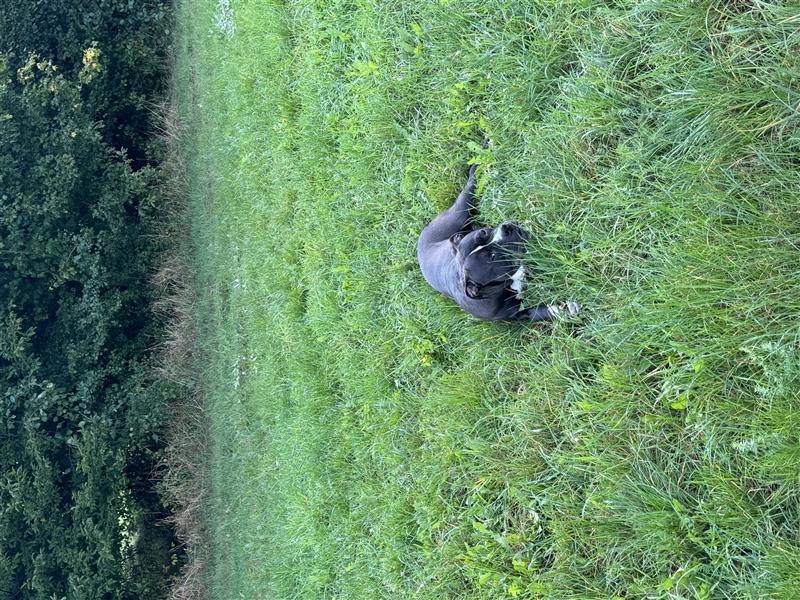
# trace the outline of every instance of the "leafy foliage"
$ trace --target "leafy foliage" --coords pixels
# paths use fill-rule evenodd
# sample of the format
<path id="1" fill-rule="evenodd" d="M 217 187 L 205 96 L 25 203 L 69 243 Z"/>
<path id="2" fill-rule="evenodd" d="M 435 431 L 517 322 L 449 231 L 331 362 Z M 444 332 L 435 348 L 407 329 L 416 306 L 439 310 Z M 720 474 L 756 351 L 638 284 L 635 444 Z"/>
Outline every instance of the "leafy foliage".
<path id="1" fill-rule="evenodd" d="M 163 3 L 146 3 L 127 19 L 130 3 L 98 2 L 91 6 L 62 3 L 22 3 L 4 7 L 0 21 L 0 36 L 7 52 L 0 60 L 0 390 L 0 593 L 16 598 L 152 598 L 161 595 L 171 533 L 154 525 L 163 510 L 149 480 L 161 450 L 162 409 L 172 393 L 168 385 L 154 381 L 148 352 L 154 341 L 155 326 L 148 307 L 153 299 L 147 282 L 156 250 L 151 233 L 158 171 L 147 164 L 157 159 L 145 108 L 163 79 L 165 38 L 153 43 L 154 24 L 166 21 Z"/>
<path id="2" fill-rule="evenodd" d="M 76 3 L 65 0 L 50 2 L 32 2 L 8 3 L 0 13 L 0 51 L 8 53 L 11 69 L 15 70 L 25 64 L 32 53 L 52 60 L 69 80 L 76 81 L 82 72 L 85 79 L 88 75 L 87 66 L 87 49 L 98 48 L 100 53 L 99 68 L 92 85 L 81 90 L 87 112 L 98 122 L 105 142 L 118 149 L 125 148 L 135 166 L 140 166 L 153 158 L 147 151 L 152 142 L 152 130 L 148 117 L 148 109 L 158 91 L 164 88 L 171 29 L 171 4 L 164 0 L 92 0 Z"/>

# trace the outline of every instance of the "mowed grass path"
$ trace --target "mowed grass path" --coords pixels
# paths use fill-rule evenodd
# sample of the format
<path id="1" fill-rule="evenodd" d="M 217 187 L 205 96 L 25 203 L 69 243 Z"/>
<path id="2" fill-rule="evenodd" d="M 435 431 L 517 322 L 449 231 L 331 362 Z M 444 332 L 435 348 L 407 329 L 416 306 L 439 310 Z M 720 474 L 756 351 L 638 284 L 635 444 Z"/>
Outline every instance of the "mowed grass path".
<path id="1" fill-rule="evenodd" d="M 207 392 L 212 429 L 210 580 L 214 598 L 553 598 L 797 598 L 800 590 L 800 11 L 797 2 L 406 1 L 200 0 L 181 3 L 178 63 L 189 173 Z M 582 323 L 530 326 L 478 323 L 427 287 L 415 263 L 415 239 L 426 222 L 451 203 L 465 177 L 468 160 L 480 163 L 480 210 L 486 222 L 515 219 L 534 231 L 526 296 L 532 303 L 577 298 L 586 308 Z"/>

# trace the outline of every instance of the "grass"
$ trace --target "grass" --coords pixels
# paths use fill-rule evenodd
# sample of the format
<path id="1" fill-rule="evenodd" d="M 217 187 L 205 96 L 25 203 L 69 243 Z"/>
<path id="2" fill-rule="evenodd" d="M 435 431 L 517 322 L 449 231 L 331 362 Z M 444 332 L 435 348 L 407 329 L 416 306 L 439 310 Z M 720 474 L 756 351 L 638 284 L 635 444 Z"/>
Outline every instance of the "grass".
<path id="1" fill-rule="evenodd" d="M 209 554 L 208 583 L 213 598 L 794 598 L 800 582 L 800 160 L 800 13 L 795 2 L 457 1 L 286 0 L 181 2 L 176 52 L 189 188 L 203 375 L 210 426 Z M 416 237 L 427 221 L 453 201 L 470 161 L 479 163 L 480 212 L 485 223 L 514 218 L 535 233 L 528 259 L 537 272 L 524 291 L 531 303 L 577 298 L 586 310 L 581 324 L 521 326 L 477 322 L 425 286 L 414 257 Z"/>

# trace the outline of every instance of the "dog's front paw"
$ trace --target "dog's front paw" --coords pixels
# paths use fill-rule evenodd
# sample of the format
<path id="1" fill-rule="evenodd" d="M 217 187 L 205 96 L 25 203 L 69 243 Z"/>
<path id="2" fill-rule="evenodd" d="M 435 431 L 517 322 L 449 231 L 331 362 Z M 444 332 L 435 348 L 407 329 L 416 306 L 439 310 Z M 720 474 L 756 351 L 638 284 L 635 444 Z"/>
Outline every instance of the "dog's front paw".
<path id="1" fill-rule="evenodd" d="M 552 320 L 554 320 L 577 316 L 581 311 L 581 305 L 574 301 L 568 301 L 561 303 L 547 306 L 547 310 Z"/>

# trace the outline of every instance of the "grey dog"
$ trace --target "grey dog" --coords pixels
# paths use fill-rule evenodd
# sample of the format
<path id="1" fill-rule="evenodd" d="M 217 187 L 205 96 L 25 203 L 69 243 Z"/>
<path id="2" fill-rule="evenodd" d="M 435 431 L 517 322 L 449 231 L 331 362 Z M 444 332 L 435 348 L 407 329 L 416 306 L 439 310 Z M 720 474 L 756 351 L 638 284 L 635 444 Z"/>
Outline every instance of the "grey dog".
<path id="1" fill-rule="evenodd" d="M 434 289 L 451 298 L 465 311 L 483 320 L 513 320 L 546 321 L 567 315 L 574 316 L 580 312 L 580 305 L 571 301 L 558 305 L 542 305 L 524 310 L 521 305 L 521 288 L 525 273 L 521 259 L 531 234 L 514 223 L 505 222 L 496 227 L 476 227 L 471 224 L 476 178 L 474 164 L 469 170 L 466 184 L 453 205 L 439 215 L 424 228 L 419 238 L 417 248 L 418 261 L 425 279 Z"/>

